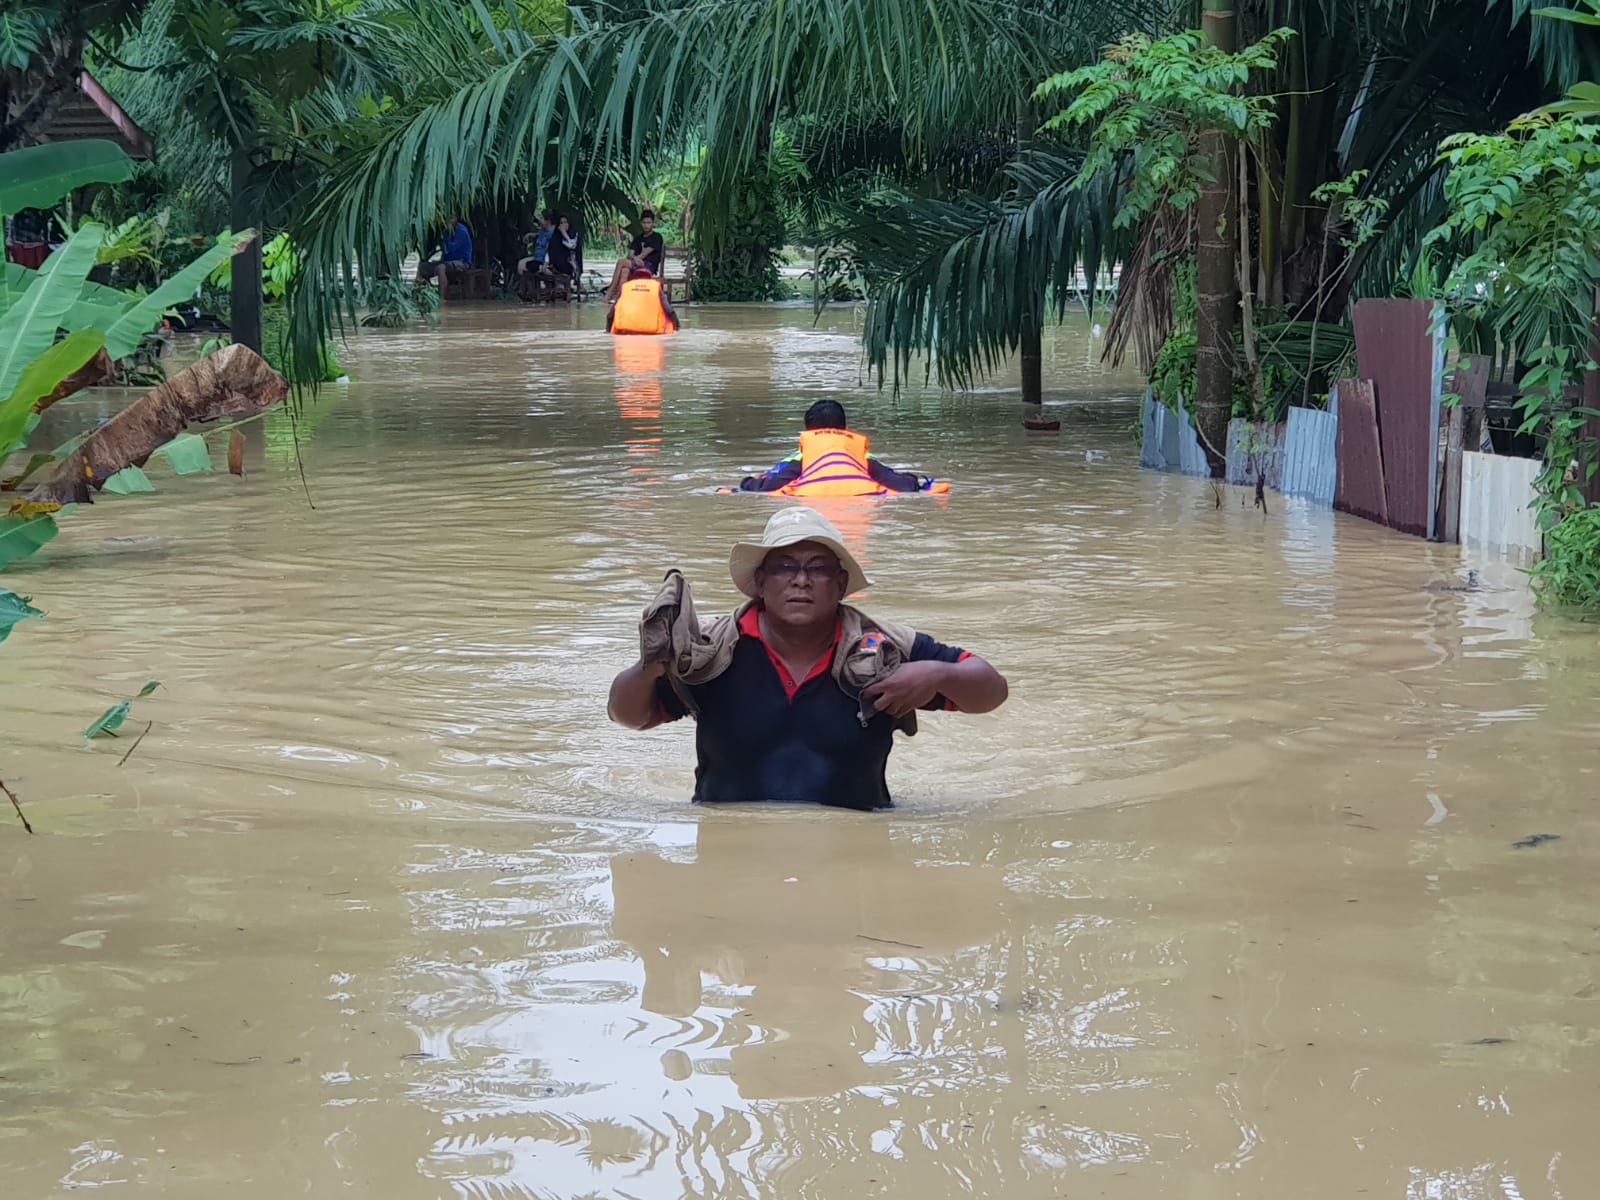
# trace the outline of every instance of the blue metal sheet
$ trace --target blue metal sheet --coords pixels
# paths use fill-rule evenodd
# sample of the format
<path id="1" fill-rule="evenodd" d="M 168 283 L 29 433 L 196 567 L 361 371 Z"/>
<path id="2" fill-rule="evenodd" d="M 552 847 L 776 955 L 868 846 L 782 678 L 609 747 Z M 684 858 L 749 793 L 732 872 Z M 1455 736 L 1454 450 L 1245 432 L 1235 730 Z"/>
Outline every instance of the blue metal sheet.
<path id="1" fill-rule="evenodd" d="M 1174 418 L 1176 447 L 1177 453 L 1173 456 L 1181 472 L 1186 475 L 1201 477 L 1210 477 L 1210 466 L 1199 440 L 1197 431 L 1184 404 L 1184 398 L 1180 395 L 1178 401 L 1178 412 Z"/>
<path id="2" fill-rule="evenodd" d="M 1291 406 L 1284 441 L 1282 490 L 1285 495 L 1304 498 L 1318 505 L 1332 507 L 1337 476 L 1336 454 L 1337 418 L 1333 413 Z"/>

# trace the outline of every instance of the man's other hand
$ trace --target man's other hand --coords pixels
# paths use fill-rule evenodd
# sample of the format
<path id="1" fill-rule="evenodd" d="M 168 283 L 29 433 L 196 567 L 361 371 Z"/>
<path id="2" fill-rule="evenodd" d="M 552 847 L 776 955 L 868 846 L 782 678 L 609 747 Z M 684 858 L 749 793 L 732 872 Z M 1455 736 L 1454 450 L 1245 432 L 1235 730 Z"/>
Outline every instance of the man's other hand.
<path id="1" fill-rule="evenodd" d="M 905 662 L 886 678 L 868 686 L 863 694 L 874 701 L 875 710 L 899 719 L 928 704 L 941 692 L 949 664 L 935 661 Z"/>

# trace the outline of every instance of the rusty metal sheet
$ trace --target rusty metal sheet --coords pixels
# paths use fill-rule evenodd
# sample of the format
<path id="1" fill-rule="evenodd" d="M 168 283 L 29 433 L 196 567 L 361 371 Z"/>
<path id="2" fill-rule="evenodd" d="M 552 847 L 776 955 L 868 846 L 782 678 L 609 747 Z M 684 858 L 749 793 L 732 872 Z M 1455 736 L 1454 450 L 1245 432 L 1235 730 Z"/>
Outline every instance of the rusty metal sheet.
<path id="1" fill-rule="evenodd" d="M 1387 523 L 1398 530 L 1424 537 L 1433 537 L 1437 505 L 1441 379 L 1443 363 L 1443 342 L 1435 315 L 1437 301 L 1366 299 L 1356 303 L 1353 318 L 1360 375 L 1374 386 L 1384 477 Z"/>
<path id="2" fill-rule="evenodd" d="M 1388 524 L 1383 457 L 1380 440 L 1374 389 L 1370 380 L 1350 380 L 1338 382 L 1338 415 L 1336 440 L 1337 476 L 1334 503 L 1336 509 L 1379 523 Z"/>

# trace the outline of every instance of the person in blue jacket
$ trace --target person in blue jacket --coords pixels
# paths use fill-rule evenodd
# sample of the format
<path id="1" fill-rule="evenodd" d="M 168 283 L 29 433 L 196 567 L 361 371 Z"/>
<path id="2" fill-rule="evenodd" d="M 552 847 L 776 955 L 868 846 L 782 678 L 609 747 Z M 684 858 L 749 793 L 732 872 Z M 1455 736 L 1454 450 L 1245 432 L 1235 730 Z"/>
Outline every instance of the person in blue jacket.
<path id="1" fill-rule="evenodd" d="M 440 259 L 436 262 L 425 259 L 419 263 L 417 283 L 421 285 L 439 276 L 441 271 L 447 268 L 464 269 L 472 267 L 474 248 L 473 239 L 469 228 L 459 215 L 452 215 L 447 222 L 439 244 Z"/>

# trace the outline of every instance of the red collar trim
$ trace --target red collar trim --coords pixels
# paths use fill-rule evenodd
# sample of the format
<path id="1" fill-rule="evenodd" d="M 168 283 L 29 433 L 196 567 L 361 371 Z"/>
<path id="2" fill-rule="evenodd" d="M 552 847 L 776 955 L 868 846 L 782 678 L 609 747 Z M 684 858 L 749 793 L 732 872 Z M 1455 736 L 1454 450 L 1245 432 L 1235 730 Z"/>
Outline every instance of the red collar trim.
<path id="1" fill-rule="evenodd" d="M 814 663 L 809 672 L 803 679 L 795 680 L 791 678 L 789 670 L 762 634 L 758 608 L 752 604 L 739 617 L 738 628 L 741 635 L 756 639 L 766 651 L 788 698 L 792 702 L 801 687 L 829 671 L 842 636 L 842 622 L 836 622 L 832 643 L 824 654 Z"/>

